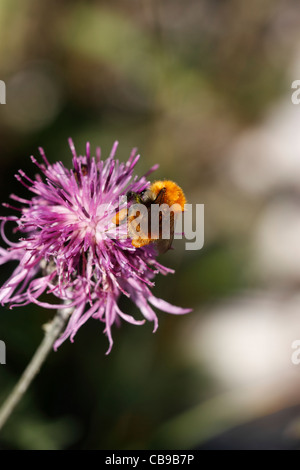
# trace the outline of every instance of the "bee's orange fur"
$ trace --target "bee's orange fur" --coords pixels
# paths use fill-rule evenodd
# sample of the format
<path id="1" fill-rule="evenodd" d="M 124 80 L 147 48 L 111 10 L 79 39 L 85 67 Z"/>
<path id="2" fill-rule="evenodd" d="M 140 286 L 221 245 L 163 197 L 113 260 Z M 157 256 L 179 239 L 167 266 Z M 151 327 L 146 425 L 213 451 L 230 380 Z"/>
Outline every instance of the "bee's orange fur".
<path id="1" fill-rule="evenodd" d="M 174 204 L 179 204 L 184 212 L 184 204 L 186 203 L 186 199 L 184 194 L 181 188 L 177 184 L 172 181 L 168 180 L 161 181 L 156 181 L 150 185 L 150 189 L 156 196 L 162 188 L 166 188 L 166 191 L 161 202 L 169 205 L 170 207 Z"/>
<path id="2" fill-rule="evenodd" d="M 175 208 L 174 213 L 184 211 L 184 206 L 186 202 L 185 196 L 181 188 L 177 184 L 169 180 L 165 180 L 161 181 L 159 180 L 152 183 L 149 189 L 153 195 L 153 204 L 155 199 L 163 188 L 165 191 L 161 196 L 159 204 L 166 204 L 171 208 L 174 204 L 178 204 L 181 208 Z M 158 238 L 149 238 L 143 234 L 143 236 L 139 236 L 132 239 L 132 245 L 138 248 L 149 244 L 155 241 L 159 241 Z M 123 209 L 115 215 L 112 221 L 118 226 L 125 218 L 128 214 L 127 209 Z M 127 223 L 135 226 L 135 217 L 128 217 Z M 171 214 L 172 230 L 174 227 L 174 215 Z"/>

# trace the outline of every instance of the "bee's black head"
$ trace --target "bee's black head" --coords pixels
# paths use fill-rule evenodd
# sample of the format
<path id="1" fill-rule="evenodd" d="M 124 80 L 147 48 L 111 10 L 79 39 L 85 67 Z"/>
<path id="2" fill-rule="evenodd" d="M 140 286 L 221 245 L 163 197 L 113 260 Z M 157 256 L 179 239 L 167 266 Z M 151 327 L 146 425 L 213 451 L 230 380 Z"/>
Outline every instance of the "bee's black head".
<path id="1" fill-rule="evenodd" d="M 129 201 L 131 200 L 135 200 L 135 201 L 140 203 L 143 199 L 143 197 L 147 190 L 143 190 L 143 191 L 136 193 L 132 191 L 128 191 L 126 195 L 126 196 Z"/>

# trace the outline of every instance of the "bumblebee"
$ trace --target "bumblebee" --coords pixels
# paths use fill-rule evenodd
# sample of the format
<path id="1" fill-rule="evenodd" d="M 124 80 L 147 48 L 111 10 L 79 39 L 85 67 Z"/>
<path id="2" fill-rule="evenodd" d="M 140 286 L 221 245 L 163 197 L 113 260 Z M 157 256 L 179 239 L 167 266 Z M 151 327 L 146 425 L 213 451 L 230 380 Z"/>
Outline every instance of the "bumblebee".
<path id="1" fill-rule="evenodd" d="M 128 234 L 132 240 L 132 245 L 137 248 L 142 247 L 151 243 L 155 243 L 159 253 L 164 253 L 170 248 L 174 237 L 174 224 L 176 215 L 184 211 L 184 206 L 186 202 L 185 196 L 181 188 L 175 182 L 168 180 L 156 181 L 147 189 L 139 193 L 127 192 L 127 198 L 129 202 L 133 202 L 129 209 L 123 209 L 115 214 L 113 221 L 114 225 L 118 225 L 127 219 Z M 158 214 L 158 222 L 156 225 L 152 223 L 153 213 Z M 168 235 L 165 237 L 164 226 L 168 225 Z M 142 205 L 147 210 L 139 211 L 139 205 Z"/>

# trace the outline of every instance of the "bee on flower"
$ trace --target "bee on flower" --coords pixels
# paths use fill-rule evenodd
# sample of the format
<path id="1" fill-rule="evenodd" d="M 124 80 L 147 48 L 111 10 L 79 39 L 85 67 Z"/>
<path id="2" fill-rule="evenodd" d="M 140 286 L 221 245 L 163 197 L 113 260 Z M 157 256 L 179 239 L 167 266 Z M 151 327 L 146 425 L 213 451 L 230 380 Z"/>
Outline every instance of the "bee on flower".
<path id="1" fill-rule="evenodd" d="M 107 160 L 102 160 L 100 148 L 96 148 L 96 156 L 92 156 L 88 142 L 86 146 L 86 155 L 78 157 L 72 140 L 70 145 L 73 156 L 73 169 L 67 169 L 62 162 L 49 163 L 44 152 L 40 149 L 42 163 L 31 157 L 40 173 L 32 180 L 21 170 L 16 176 L 17 180 L 25 186 L 31 194 L 26 200 L 13 194 L 9 197 L 21 206 L 17 208 L 5 203 L 6 208 L 18 209 L 19 216 L 2 216 L 1 235 L 8 248 L 0 248 L 0 264 L 17 261 L 17 266 L 10 277 L 0 289 L 0 303 L 12 307 L 33 303 L 45 308 L 73 308 L 65 330 L 53 345 L 56 350 L 68 337 L 72 342 L 79 328 L 90 318 L 102 321 L 105 326 L 104 331 L 109 341 L 108 355 L 113 344 L 111 328 L 120 319 L 136 325 L 142 325 L 146 320 L 154 322 L 154 332 L 158 325 L 157 316 L 152 307 L 174 314 L 184 314 L 192 310 L 174 306 L 163 300 L 155 297 L 152 292 L 154 276 L 160 273 L 165 275 L 174 271 L 163 266 L 156 260 L 158 251 L 166 251 L 171 245 L 174 225 L 171 221 L 171 233 L 169 241 L 163 243 L 164 248 L 160 249 L 161 237 L 147 238 L 146 244 L 131 236 L 127 224 L 122 223 L 124 210 L 119 203 L 128 194 L 149 208 L 152 204 L 165 202 L 171 182 L 164 182 L 160 190 L 152 186 L 146 177 L 158 167 L 154 165 L 145 176 L 138 178 L 133 173 L 139 158 L 134 148 L 126 164 L 115 158 L 118 142 L 114 144 Z M 120 309 L 118 302 L 121 295 L 129 297 L 145 318 L 139 321 Z M 8 221 L 15 224 L 19 239 L 16 243 L 10 242 L 5 233 L 5 225 Z M 44 302 L 39 299 L 45 293 L 58 298 L 56 303 Z M 185 199 L 182 190 L 175 184 L 180 198 L 179 203 L 183 209 Z M 160 193 L 159 200 L 155 201 Z"/>

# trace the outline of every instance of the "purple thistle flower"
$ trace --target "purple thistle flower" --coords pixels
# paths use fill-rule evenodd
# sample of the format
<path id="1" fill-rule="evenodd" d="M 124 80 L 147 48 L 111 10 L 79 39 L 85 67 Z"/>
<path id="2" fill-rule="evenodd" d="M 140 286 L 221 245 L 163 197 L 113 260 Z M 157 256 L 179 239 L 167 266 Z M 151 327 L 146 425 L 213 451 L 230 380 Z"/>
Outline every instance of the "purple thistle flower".
<path id="1" fill-rule="evenodd" d="M 154 332 L 158 325 L 157 316 L 149 304 L 163 311 L 174 314 L 184 314 L 192 310 L 176 307 L 152 295 L 151 288 L 155 284 L 151 281 L 157 273 L 167 274 L 175 272 L 157 262 L 155 248 L 150 245 L 140 248 L 135 248 L 128 237 L 126 223 L 117 227 L 112 223 L 114 214 L 123 207 L 118 198 L 126 196 L 127 191 L 140 192 L 150 186 L 146 178 L 158 165 L 153 166 L 143 178 L 133 177 L 133 170 L 139 159 L 134 148 L 126 163 L 120 163 L 115 157 L 118 141 L 114 145 L 110 155 L 105 161 L 101 160 L 100 148 L 96 148 L 96 157 L 91 156 L 89 143 L 86 144 L 86 156 L 77 156 L 72 139 L 69 144 L 73 155 L 73 169 L 69 170 L 60 162 L 50 165 L 43 150 L 39 149 L 44 163 L 39 163 L 31 157 L 44 177 L 39 174 L 32 181 L 21 169 L 15 178 L 33 193 L 32 199 L 24 199 L 12 194 L 10 198 L 22 204 L 19 217 L 13 216 L 2 217 L 1 234 L 4 241 L 9 245 L 8 249 L 0 248 L 0 265 L 10 261 L 18 261 L 18 265 L 9 279 L 0 289 L 0 304 L 9 304 L 10 308 L 33 303 L 46 308 L 74 308 L 65 331 L 54 345 L 55 351 L 68 337 L 72 342 L 79 328 L 91 317 L 101 321 L 106 325 L 104 330 L 109 340 L 109 353 L 113 344 L 111 327 L 121 319 L 136 325 L 141 325 L 147 320 L 154 322 Z M 138 320 L 120 310 L 118 300 L 121 294 L 131 298 L 146 319 Z M 11 242 L 5 237 L 4 224 L 9 221 L 17 223 L 16 231 L 24 235 L 16 244 Z M 40 296 L 45 292 L 58 298 L 60 303 L 52 304 L 40 301 Z M 7 203 L 5 207 L 14 208 Z"/>

